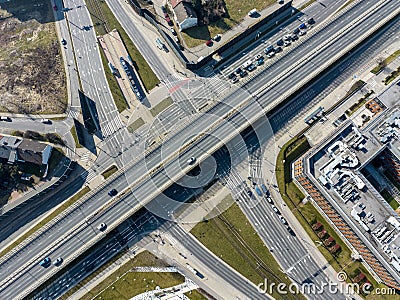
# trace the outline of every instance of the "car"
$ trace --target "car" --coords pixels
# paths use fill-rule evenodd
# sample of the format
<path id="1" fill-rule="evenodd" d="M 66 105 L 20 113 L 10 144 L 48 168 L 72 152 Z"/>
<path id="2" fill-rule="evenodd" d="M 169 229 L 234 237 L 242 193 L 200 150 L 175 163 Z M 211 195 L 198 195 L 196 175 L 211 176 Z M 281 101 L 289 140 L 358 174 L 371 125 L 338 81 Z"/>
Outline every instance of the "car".
<path id="1" fill-rule="evenodd" d="M 287 225 L 287 223 L 286 219 L 282 216 L 280 214 L 279 218 L 281 222 L 285 225 Z"/>
<path id="2" fill-rule="evenodd" d="M 256 61 L 256 65 L 259 66 L 263 64 L 264 62 L 264 58 L 263 57 L 261 58 Z"/>
<path id="3" fill-rule="evenodd" d="M 236 77 L 235 73 L 233 72 L 228 75 L 228 79 L 232 79 Z"/>
<path id="4" fill-rule="evenodd" d="M 234 76 L 231 80 L 232 83 L 234 83 L 238 82 L 239 78 L 238 80 L 237 76 Z"/>
<path id="5" fill-rule="evenodd" d="M 298 40 L 298 36 L 294 34 L 292 34 L 291 37 L 292 41 L 294 41 Z"/>
<path id="6" fill-rule="evenodd" d="M 311 25 L 315 23 L 315 20 L 313 18 L 309 18 L 311 19 L 308 19 L 307 23 Z"/>
<path id="7" fill-rule="evenodd" d="M 291 45 L 291 42 L 289 41 L 284 41 L 284 46 L 287 47 Z"/>
<path id="8" fill-rule="evenodd" d="M 275 54 L 275 52 L 268 52 L 267 55 L 268 58 L 272 58 Z"/>
<path id="9" fill-rule="evenodd" d="M 256 69 L 256 66 L 254 64 L 250 64 L 247 68 L 248 71 L 251 72 Z"/>
<path id="10" fill-rule="evenodd" d="M 272 203 L 272 208 L 275 213 L 280 214 L 280 212 L 277 207 L 273 204 Z"/>
<path id="11" fill-rule="evenodd" d="M 176 36 L 175 35 L 174 40 L 178 45 L 180 42 L 180 41 L 178 37 Z"/>
<path id="12" fill-rule="evenodd" d="M 234 71 L 238 74 L 240 74 L 242 71 L 240 67 L 238 68 Z"/>
<path id="13" fill-rule="evenodd" d="M 291 41 L 291 36 L 289 35 L 285 35 L 283 38 L 284 41 Z"/>
<path id="14" fill-rule="evenodd" d="M 283 39 L 280 39 L 276 42 L 277 46 L 283 46 L 284 42 Z"/>
<path id="15" fill-rule="evenodd" d="M 68 42 L 64 39 L 61 40 L 62 45 L 64 45 L 64 47 L 67 43 Z"/>
<path id="16" fill-rule="evenodd" d="M 213 40 L 212 39 L 208 39 L 210 40 L 206 41 L 205 45 L 206 43 L 206 46 L 211 47 L 213 44 Z"/>
<path id="17" fill-rule="evenodd" d="M 44 118 L 42 120 L 41 118 L 41 123 L 46 124 L 51 124 L 52 123 L 51 120 Z"/>
<path id="18" fill-rule="evenodd" d="M 196 162 L 196 158 L 195 157 L 191 157 L 187 160 L 187 164 L 191 165 L 195 163 Z"/>
<path id="19" fill-rule="evenodd" d="M 269 194 L 269 192 L 265 184 L 261 184 L 261 188 L 264 193 L 268 196 Z"/>
<path id="20" fill-rule="evenodd" d="M 164 13 L 168 12 L 167 11 L 165 7 L 165 6 L 162 5 L 161 8 L 162 12 Z"/>
<path id="21" fill-rule="evenodd" d="M 287 229 L 289 233 L 293 236 L 296 236 L 295 232 L 294 232 L 290 226 L 287 226 Z"/>
<path id="22" fill-rule="evenodd" d="M 62 257 L 58 257 L 53 263 L 54 266 L 58 266 L 62 264 L 63 260 Z"/>
<path id="23" fill-rule="evenodd" d="M 242 78 L 246 76 L 247 74 L 247 72 L 243 70 L 239 73 L 240 78 L 241 77 Z"/>
<path id="24" fill-rule="evenodd" d="M 221 40 L 221 35 L 220 34 L 216 34 L 218 35 L 214 36 L 213 40 L 217 42 Z"/>
<path id="25" fill-rule="evenodd" d="M 293 34 L 297 34 L 301 31 L 299 30 L 301 29 L 297 28 L 293 30 Z"/>
<path id="26" fill-rule="evenodd" d="M 254 57 L 254 61 L 258 61 L 259 59 L 263 58 L 263 55 L 262 54 L 258 54 Z"/>
<path id="27" fill-rule="evenodd" d="M 165 18 L 169 17 L 168 13 L 166 12 L 164 12 L 164 16 Z"/>
<path id="28" fill-rule="evenodd" d="M 307 27 L 305 23 L 301 23 L 303 24 L 300 24 L 298 28 L 301 29 L 306 29 Z"/>
<path id="29" fill-rule="evenodd" d="M 253 193 L 249 190 L 247 190 L 246 192 L 250 198 L 251 196 L 252 198 Z"/>
<path id="30" fill-rule="evenodd" d="M 255 190 L 258 195 L 261 196 L 262 196 L 262 193 L 259 187 L 257 186 L 255 186 Z"/>
<path id="31" fill-rule="evenodd" d="M 272 198 L 271 197 L 267 197 L 267 199 L 268 203 L 273 204 Z"/>
<path id="32" fill-rule="evenodd" d="M 106 229 L 107 225 L 105 223 L 101 223 L 98 227 L 97 225 L 97 229 L 100 231 L 104 231 Z"/>
<path id="33" fill-rule="evenodd" d="M 306 31 L 302 30 L 299 32 L 300 37 L 301 36 L 302 36 L 306 34 Z"/>
<path id="34" fill-rule="evenodd" d="M 41 262 L 40 260 L 39 265 L 46 268 L 50 265 L 51 261 L 50 257 L 48 257 L 44 258 Z"/>
<path id="35" fill-rule="evenodd" d="M 177 34 L 174 28 L 172 27 L 171 26 L 170 30 L 173 35 L 176 36 Z"/>
<path id="36" fill-rule="evenodd" d="M 183 45 L 180 43 L 178 45 L 181 51 L 185 50 L 184 49 Z"/>
<path id="37" fill-rule="evenodd" d="M 0 118 L 0 122 L 1 121 L 11 122 L 12 121 L 10 117 L 6 116 L 1 116 Z"/>
<path id="38" fill-rule="evenodd" d="M 282 48 L 280 47 L 276 47 L 275 49 L 275 53 L 278 53 L 282 51 Z"/>
<path id="39" fill-rule="evenodd" d="M 119 192 L 115 189 L 111 189 L 108 193 L 109 196 L 116 196 L 118 193 Z"/>

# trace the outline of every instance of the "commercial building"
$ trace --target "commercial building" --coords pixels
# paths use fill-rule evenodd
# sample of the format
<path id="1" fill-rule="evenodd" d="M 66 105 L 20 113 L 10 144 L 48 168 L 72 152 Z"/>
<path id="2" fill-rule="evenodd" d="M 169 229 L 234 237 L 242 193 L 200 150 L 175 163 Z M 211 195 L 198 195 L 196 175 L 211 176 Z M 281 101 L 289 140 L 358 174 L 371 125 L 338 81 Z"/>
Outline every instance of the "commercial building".
<path id="1" fill-rule="evenodd" d="M 393 186 L 384 175 L 387 171 L 399 180 L 400 170 L 400 113 L 398 108 L 384 111 L 374 102 L 368 102 L 368 109 L 373 109 L 373 115 L 360 126 L 351 120 L 344 121 L 337 130 L 295 161 L 292 166 L 292 174 L 295 181 L 321 213 L 332 225 L 336 229 L 353 253 L 353 257 L 359 258 L 365 266 L 378 281 L 396 289 L 400 289 L 400 219 L 399 215 L 380 194 L 382 187 Z M 375 166 L 374 159 L 381 161 L 385 168 Z"/>

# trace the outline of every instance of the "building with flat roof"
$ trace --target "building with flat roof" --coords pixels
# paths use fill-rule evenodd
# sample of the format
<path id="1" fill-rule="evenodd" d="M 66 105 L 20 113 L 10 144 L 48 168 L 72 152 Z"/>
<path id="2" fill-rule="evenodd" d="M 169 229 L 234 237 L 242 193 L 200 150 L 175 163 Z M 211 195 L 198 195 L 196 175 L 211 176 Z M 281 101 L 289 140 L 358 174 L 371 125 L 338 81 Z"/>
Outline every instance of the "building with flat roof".
<path id="1" fill-rule="evenodd" d="M 363 128 L 359 128 L 351 119 L 343 123 L 341 127 L 294 162 L 292 166 L 292 174 L 295 181 L 321 213 L 335 228 L 356 256 L 361 258 L 364 265 L 378 281 L 396 289 L 400 289 L 400 216 L 389 204 L 375 187 L 386 180 L 384 172 L 388 171 L 392 173 L 394 178 L 400 179 L 400 162 L 398 154 L 400 154 L 400 111 L 396 108 L 389 111 L 383 112 Z M 381 170 L 374 165 L 374 158 L 383 161 L 385 167 Z"/>

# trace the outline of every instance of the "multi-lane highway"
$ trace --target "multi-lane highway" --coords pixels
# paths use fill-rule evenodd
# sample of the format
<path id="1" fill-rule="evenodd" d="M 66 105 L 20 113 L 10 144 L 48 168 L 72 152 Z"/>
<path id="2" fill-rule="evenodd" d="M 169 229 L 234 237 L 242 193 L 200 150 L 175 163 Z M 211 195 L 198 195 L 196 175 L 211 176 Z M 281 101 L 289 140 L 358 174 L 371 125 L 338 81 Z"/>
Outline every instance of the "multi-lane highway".
<path id="1" fill-rule="evenodd" d="M 37 266 L 37 258 L 33 253 L 39 253 L 47 247 L 48 243 L 70 228 L 85 217 L 84 213 L 88 214 L 109 200 L 107 193 L 109 188 L 114 187 L 121 191 L 127 184 L 122 174 L 112 183 L 108 184 L 99 191 L 82 207 L 73 212 L 48 232 L 24 250 L 18 253 L 18 257 L 13 257 L 2 263 L 1 270 L 7 270 L 6 275 L 3 271 L 0 275 L 2 282 L 10 274 L 32 258 L 33 262 L 28 264 L 21 274 L 17 275 L 7 284 L 2 284 L 0 295 L 6 297 L 14 297 L 19 290 L 12 288 L 17 283 L 21 292 L 36 282 L 37 278 L 40 278 L 49 271 Z M 161 186 L 171 179 L 163 171 L 157 171 L 151 181 L 146 179 L 132 189 L 135 197 L 129 196 L 108 211 L 102 216 L 101 220 L 111 224 L 117 220 L 125 212 L 133 208 L 138 203 L 138 199 L 143 200 L 148 197 L 149 191 L 154 191 L 154 185 Z M 197 133 L 196 128 L 208 128 L 216 119 L 209 113 L 193 121 L 172 139 L 168 140 L 163 148 L 163 158 L 173 154 L 176 149 L 176 145 L 182 144 L 187 137 Z M 71 258 L 74 252 L 92 238 L 100 234 L 96 229 L 97 223 L 86 227 L 79 231 L 68 241 L 53 250 L 56 255 L 62 255 L 67 260 Z M 180 170 L 179 163 L 185 165 L 186 160 L 191 156 L 199 157 L 206 154 L 203 149 L 210 149 L 216 142 L 215 138 L 207 137 L 198 142 L 196 147 L 190 148 L 190 153 L 183 154 L 181 160 L 174 160 L 164 166 L 170 168 L 176 175 Z M 146 163 L 149 169 L 158 165 L 160 160 L 160 153 L 156 151 L 145 159 L 135 163 L 125 170 L 129 182 L 135 182 L 138 177 L 147 174 Z M 368 28 L 393 10 L 396 1 L 388 1 L 379 11 L 372 13 L 367 19 L 351 29 L 346 36 L 354 39 L 359 28 Z M 286 56 L 292 59 L 283 59 L 275 63 L 275 67 L 283 72 L 290 67 L 293 62 L 298 60 L 305 54 L 299 50 L 293 51 Z M 308 47 L 316 46 L 332 34 L 328 26 L 311 39 Z M 235 91 L 231 96 L 223 101 L 234 107 L 243 101 L 243 91 Z M 347 20 L 351 21 L 351 16 L 358 15 L 359 11 L 371 6 L 371 3 L 362 2 L 348 12 Z M 256 114 L 259 106 L 254 102 L 242 109 L 244 116 L 250 116 Z M 212 109 L 212 113 L 221 116 L 230 110 L 229 106 L 220 104 Z M 220 125 L 211 132 L 216 136 L 223 137 L 229 134 L 226 127 Z M 295 73 L 304 74 L 316 66 L 312 63 L 306 63 Z M 263 78 L 257 77 L 254 81 L 259 83 L 267 81 L 275 75 L 271 67 L 268 73 Z M 261 98 L 257 100 L 263 105 L 276 98 L 277 94 Z M 322 52 L 322 59 L 326 59 L 338 50 L 333 46 L 331 51 Z M 274 90 L 287 87 L 286 80 L 275 83 Z M 299 81 L 299 77 L 293 76 L 292 84 Z M 345 41 L 339 39 L 338 44 Z M 35 273 L 35 278 L 29 273 Z M 42 244 L 45 239 L 47 244 Z"/>

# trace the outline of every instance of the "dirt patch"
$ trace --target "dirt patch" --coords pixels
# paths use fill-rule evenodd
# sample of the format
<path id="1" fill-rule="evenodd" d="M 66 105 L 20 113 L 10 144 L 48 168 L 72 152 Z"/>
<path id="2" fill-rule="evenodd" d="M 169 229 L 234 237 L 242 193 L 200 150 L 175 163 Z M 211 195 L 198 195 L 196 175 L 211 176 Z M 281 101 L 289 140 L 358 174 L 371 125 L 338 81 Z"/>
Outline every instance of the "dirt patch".
<path id="1" fill-rule="evenodd" d="M 61 113 L 65 111 L 67 105 L 66 82 L 59 42 L 57 38 L 52 9 L 49 1 L 44 0 L 28 1 L 23 0 L 0 3 L 0 110 L 15 113 Z"/>

